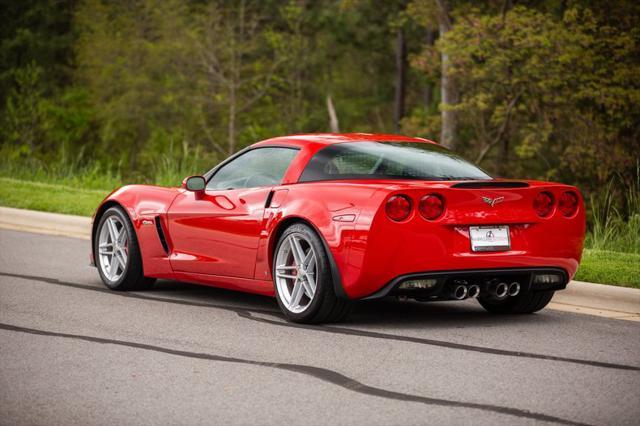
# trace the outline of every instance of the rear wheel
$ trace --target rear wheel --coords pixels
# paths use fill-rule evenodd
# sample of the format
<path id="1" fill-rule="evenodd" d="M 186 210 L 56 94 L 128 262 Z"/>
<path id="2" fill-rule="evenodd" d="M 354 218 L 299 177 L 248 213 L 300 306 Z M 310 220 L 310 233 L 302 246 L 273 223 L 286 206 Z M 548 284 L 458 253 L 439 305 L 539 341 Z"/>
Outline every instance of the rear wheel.
<path id="1" fill-rule="evenodd" d="M 134 229 L 126 213 L 119 207 L 112 207 L 105 212 L 100 219 L 94 241 L 94 249 L 96 265 L 100 276 L 104 284 L 109 288 L 115 290 L 139 290 L 149 288 L 154 283 L 155 279 L 145 277 L 143 273 L 142 262 L 138 243 Z"/>
<path id="2" fill-rule="evenodd" d="M 555 292 L 553 291 L 541 291 L 535 292 L 531 291 L 522 292 L 516 296 L 507 298 L 503 300 L 498 300 L 487 297 L 480 296 L 478 299 L 479 303 L 489 312 L 500 314 L 528 314 L 536 312 L 544 308 L 551 300 Z"/>
<path id="3" fill-rule="evenodd" d="M 297 223 L 287 228 L 280 238 L 275 251 L 273 267 L 273 275 L 277 301 L 287 319 L 294 322 L 311 323 L 335 322 L 344 319 L 350 311 L 351 305 L 350 301 L 337 298 L 335 294 L 328 256 L 320 239 L 313 229 L 303 223 Z"/>

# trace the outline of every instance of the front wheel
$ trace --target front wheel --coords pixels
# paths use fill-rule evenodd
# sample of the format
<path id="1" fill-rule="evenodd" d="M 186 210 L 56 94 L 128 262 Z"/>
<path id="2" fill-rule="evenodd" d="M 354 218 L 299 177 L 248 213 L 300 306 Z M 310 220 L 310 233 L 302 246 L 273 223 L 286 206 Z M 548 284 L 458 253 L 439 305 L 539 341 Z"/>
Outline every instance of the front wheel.
<path id="1" fill-rule="evenodd" d="M 546 307 L 551 300 L 555 292 L 553 291 L 525 291 L 513 297 L 509 297 L 503 300 L 498 300 L 487 297 L 480 296 L 478 299 L 479 303 L 488 311 L 492 313 L 503 314 L 528 314 L 536 312 Z"/>
<path id="2" fill-rule="evenodd" d="M 273 267 L 273 277 L 277 301 L 282 311 L 289 321 L 304 323 L 316 323 L 335 322 L 344 319 L 350 311 L 351 305 L 350 301 L 337 298 L 335 294 L 328 256 L 320 239 L 314 230 L 307 225 L 298 223 L 287 228 L 279 239 L 274 256 Z"/>
<path id="3" fill-rule="evenodd" d="M 95 262 L 100 276 L 104 284 L 109 288 L 115 290 L 139 290 L 148 288 L 154 283 L 155 279 L 145 277 L 143 273 L 142 260 L 136 235 L 130 220 L 124 211 L 119 207 L 112 207 L 105 212 L 100 219 L 94 239 L 94 252 L 96 257 Z"/>

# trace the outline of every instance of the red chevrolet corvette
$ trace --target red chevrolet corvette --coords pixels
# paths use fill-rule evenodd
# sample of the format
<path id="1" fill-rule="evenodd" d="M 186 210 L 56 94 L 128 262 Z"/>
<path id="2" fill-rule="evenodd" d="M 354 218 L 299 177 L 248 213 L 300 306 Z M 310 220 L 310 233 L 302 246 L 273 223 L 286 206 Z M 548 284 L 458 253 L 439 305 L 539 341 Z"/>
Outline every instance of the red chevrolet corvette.
<path id="1" fill-rule="evenodd" d="M 135 185 L 122 187 L 104 199 L 94 215 L 92 235 L 94 263 L 105 285 L 114 290 L 135 290 L 149 287 L 158 278 L 179 280 L 274 296 L 287 319 L 299 322 L 331 322 L 345 318 L 353 301 L 403 295 L 420 301 L 476 299 L 491 313 L 531 313 L 546 307 L 556 290 L 564 289 L 577 270 L 581 258 L 585 229 L 585 213 L 582 199 L 576 187 L 539 181 L 496 179 L 438 144 L 424 139 L 380 134 L 317 134 L 280 137 L 259 142 L 234 155 L 204 175 L 187 177 L 180 188 Z"/>

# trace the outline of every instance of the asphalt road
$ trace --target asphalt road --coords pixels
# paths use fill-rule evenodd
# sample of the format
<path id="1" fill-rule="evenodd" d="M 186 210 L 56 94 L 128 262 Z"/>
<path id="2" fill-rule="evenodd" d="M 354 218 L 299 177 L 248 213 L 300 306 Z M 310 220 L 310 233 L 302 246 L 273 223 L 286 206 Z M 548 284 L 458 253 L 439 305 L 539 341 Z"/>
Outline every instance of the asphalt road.
<path id="1" fill-rule="evenodd" d="M 640 323 L 546 310 L 536 315 L 504 317 L 488 315 L 475 302 L 429 303 L 372 302 L 359 305 L 346 323 L 328 326 L 301 326 L 284 322 L 273 299 L 224 290 L 162 281 L 152 292 L 118 293 L 104 289 L 95 270 L 88 266 L 88 241 L 0 230 L 0 424 L 359 424 L 593 424 L 638 424 L 640 417 Z"/>

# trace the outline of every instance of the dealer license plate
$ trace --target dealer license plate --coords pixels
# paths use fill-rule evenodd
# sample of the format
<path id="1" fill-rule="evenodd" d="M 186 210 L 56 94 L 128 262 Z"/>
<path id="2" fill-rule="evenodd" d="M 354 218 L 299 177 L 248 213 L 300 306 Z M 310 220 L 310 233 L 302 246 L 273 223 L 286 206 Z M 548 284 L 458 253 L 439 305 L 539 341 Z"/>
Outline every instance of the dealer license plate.
<path id="1" fill-rule="evenodd" d="M 510 245 L 509 226 L 471 226 L 469 229 L 470 233 L 471 247 L 473 252 L 496 251 L 505 251 L 510 249 Z"/>

